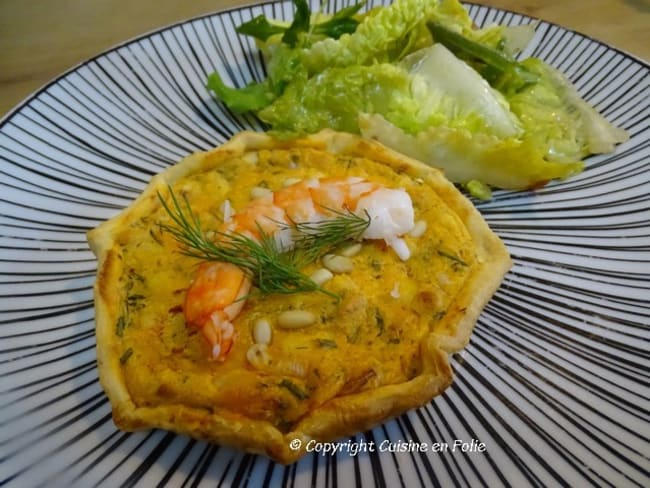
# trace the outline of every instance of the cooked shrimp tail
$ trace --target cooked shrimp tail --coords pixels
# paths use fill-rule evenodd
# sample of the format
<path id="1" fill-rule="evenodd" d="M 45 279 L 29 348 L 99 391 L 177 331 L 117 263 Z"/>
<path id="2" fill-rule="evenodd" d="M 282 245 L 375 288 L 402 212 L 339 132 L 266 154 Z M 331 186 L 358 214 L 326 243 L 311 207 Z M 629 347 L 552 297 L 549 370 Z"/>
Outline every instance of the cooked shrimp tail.
<path id="1" fill-rule="evenodd" d="M 244 304 L 244 299 L 250 289 L 251 284 L 250 280 L 243 270 L 232 264 L 221 262 L 207 262 L 200 265 L 196 276 L 189 288 L 186 295 L 184 307 L 184 314 L 187 325 L 198 328 L 210 346 L 213 359 L 223 361 L 230 350 L 236 337 L 236 332 L 232 323 L 234 319 L 240 312 Z"/>

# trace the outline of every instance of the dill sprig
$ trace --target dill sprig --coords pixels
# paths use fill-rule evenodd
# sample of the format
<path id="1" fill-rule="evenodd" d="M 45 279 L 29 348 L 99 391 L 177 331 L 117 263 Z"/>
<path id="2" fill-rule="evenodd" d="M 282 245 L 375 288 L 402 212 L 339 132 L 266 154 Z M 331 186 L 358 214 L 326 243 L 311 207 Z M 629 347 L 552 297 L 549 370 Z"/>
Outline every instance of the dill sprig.
<path id="1" fill-rule="evenodd" d="M 359 239 L 370 223 L 370 218 L 367 212 L 365 218 L 354 213 L 347 209 L 343 211 L 322 207 L 328 212 L 334 215 L 334 218 L 316 222 L 292 222 L 291 227 L 295 232 L 294 240 L 296 259 L 302 261 L 306 264 L 313 262 L 347 241 Z"/>
<path id="2" fill-rule="evenodd" d="M 182 254 L 207 261 L 220 261 L 234 264 L 248 273 L 254 285 L 264 294 L 274 293 L 287 294 L 302 292 L 319 291 L 337 298 L 335 294 L 323 289 L 307 276 L 301 272 L 300 268 L 314 261 L 331 249 L 352 238 L 358 238 L 369 224 L 371 220 L 359 217 L 350 212 L 336 214 L 334 219 L 321 223 L 300 223 L 293 226 L 296 236 L 294 248 L 290 250 L 283 250 L 273 235 L 264 232 L 258 224 L 259 239 L 254 239 L 241 233 L 227 233 L 212 230 L 210 238 L 203 230 L 199 216 L 195 214 L 185 196 L 182 204 L 169 186 L 171 204 L 158 192 L 158 196 L 164 209 L 172 220 L 174 225 L 160 224 L 161 229 L 171 234 L 180 245 Z"/>

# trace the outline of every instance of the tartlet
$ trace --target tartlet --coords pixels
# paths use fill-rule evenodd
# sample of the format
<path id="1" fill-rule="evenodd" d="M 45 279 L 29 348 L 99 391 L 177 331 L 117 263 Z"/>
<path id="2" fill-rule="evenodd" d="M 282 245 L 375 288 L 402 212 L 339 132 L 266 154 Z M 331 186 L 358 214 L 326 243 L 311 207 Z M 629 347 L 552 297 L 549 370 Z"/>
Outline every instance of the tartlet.
<path id="1" fill-rule="evenodd" d="M 283 463 L 291 463 L 304 455 L 310 440 L 325 442 L 358 433 L 430 401 L 449 386 L 453 377 L 447 356 L 465 347 L 482 308 L 495 292 L 511 264 L 507 249 L 474 207 L 441 172 L 364 138 L 327 130 L 314 135 L 290 140 L 278 140 L 267 134 L 243 132 L 216 149 L 191 155 L 153 178 L 141 195 L 124 211 L 87 233 L 90 245 L 99 260 L 95 291 L 97 351 L 100 381 L 111 402 L 115 424 L 126 431 L 161 428 L 264 455 Z M 323 286 L 330 293 L 304 292 L 287 295 L 262 295 L 252 290 L 234 323 L 237 337 L 225 361 L 212 361 L 200 334 L 186 325 L 183 313 L 184 296 L 201 261 L 180 252 L 178 243 L 164 230 L 171 222 L 160 198 L 172 190 L 192 206 L 204 229 L 217 228 L 223 218 L 218 209 L 227 199 L 235 212 L 250 203 L 253 187 L 278 188 L 288 179 L 356 176 L 409 192 L 417 218 L 427 229 L 416 237 L 403 236 L 411 251 L 409 259 L 400 259 L 381 242 L 363 241 L 360 252 L 353 257 L 354 268 L 336 275 Z M 261 318 L 272 324 L 272 341 L 264 347 L 266 361 L 251 363 L 249 350 L 254 346 L 254 326 Z M 286 310 L 310 310 L 318 319 L 307 327 L 288 329 L 277 326 L 275 319 Z"/>

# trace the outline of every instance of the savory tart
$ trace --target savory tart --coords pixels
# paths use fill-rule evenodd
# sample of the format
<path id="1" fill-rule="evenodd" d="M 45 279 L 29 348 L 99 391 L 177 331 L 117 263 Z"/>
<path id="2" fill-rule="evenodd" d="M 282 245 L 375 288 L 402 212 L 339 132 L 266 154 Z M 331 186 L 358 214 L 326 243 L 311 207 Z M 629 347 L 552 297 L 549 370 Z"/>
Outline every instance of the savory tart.
<path id="1" fill-rule="evenodd" d="M 155 177 L 130 207 L 88 233 L 88 240 L 99 261 L 95 290 L 97 351 L 100 380 L 112 404 L 115 424 L 125 430 L 162 428 L 265 455 L 287 464 L 302 456 L 310 440 L 329 441 L 359 432 L 427 402 L 444 390 L 453 380 L 447 356 L 465 346 L 480 312 L 512 265 L 506 248 L 473 206 L 439 171 L 358 136 L 328 131 L 294 140 L 277 140 L 266 134 L 244 132 L 214 150 L 194 154 Z"/>

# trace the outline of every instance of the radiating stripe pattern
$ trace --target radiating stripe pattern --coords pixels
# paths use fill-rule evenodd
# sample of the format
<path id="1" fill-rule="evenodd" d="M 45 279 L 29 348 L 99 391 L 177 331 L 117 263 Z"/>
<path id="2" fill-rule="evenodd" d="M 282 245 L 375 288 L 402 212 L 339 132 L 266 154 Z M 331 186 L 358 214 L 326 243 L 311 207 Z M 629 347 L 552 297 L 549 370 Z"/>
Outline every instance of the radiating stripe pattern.
<path id="1" fill-rule="evenodd" d="M 523 55 L 540 56 L 569 75 L 579 91 L 611 121 L 629 131 L 631 138 L 612 155 L 589 158 L 585 173 L 534 192 L 497 192 L 493 201 L 476 204 L 511 250 L 515 265 L 479 320 L 469 347 L 452 357 L 456 378 L 452 387 L 428 405 L 339 444 L 343 452 L 334 455 L 315 453 L 288 467 L 263 458 L 161 431 L 122 433 L 113 426 L 107 401 L 97 380 L 92 293 L 96 262 L 86 243 L 85 232 L 130 203 L 152 176 L 189 153 L 218 145 L 242 129 L 265 129 L 253 116 L 232 114 L 205 92 L 206 74 L 216 70 L 237 87 L 264 76 L 264 63 L 251 41 L 236 34 L 235 26 L 259 14 L 287 19 L 292 17 L 292 5 L 285 1 L 226 11 L 174 25 L 117 47 L 61 76 L 6 117 L 0 124 L 0 483 L 9 486 L 310 486 L 650 486 L 650 352 L 650 104 L 648 64 L 595 41 L 546 22 L 538 22 L 534 39 Z M 533 18 L 470 4 L 469 10 L 478 25 L 531 23 Z M 348 3 L 335 1 L 327 9 L 339 9 Z"/>

